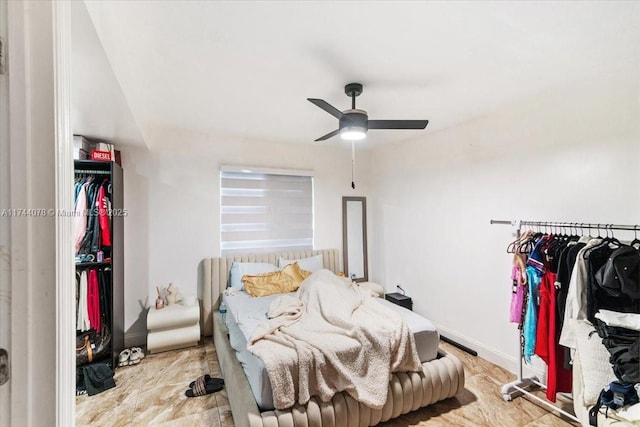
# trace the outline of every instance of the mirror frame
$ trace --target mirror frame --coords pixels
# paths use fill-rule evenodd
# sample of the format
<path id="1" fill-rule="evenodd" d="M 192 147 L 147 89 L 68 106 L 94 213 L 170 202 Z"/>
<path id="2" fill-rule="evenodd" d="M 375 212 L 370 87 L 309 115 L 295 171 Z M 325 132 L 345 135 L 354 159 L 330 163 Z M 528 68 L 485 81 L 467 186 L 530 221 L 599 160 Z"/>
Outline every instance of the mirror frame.
<path id="1" fill-rule="evenodd" d="M 345 276 L 350 277 L 348 263 L 349 246 L 348 245 L 348 229 L 347 206 L 348 202 L 361 202 L 362 206 L 362 234 L 363 238 L 362 245 L 364 270 L 363 268 L 363 277 L 357 277 L 353 279 L 356 282 L 364 282 L 368 281 L 368 267 L 367 244 L 367 231 L 366 208 L 366 197 L 342 196 L 342 203 L 343 229 L 343 261 Z"/>

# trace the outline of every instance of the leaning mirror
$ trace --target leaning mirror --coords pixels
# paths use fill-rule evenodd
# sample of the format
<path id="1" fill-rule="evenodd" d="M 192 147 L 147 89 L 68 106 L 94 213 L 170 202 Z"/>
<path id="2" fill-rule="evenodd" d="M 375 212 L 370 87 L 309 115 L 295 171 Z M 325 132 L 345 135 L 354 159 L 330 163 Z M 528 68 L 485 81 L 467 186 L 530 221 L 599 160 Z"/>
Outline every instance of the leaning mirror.
<path id="1" fill-rule="evenodd" d="M 342 201 L 343 221 L 343 259 L 345 275 L 355 281 L 360 282 L 368 281 L 367 245 L 366 204 L 366 197 L 343 197 Z"/>

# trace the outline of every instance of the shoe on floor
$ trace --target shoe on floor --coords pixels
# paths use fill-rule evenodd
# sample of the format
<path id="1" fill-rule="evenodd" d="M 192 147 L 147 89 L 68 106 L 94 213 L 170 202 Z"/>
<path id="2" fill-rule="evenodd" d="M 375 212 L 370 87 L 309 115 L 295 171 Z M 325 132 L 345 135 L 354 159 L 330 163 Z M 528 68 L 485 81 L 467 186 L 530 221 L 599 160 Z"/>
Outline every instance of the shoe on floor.
<path id="1" fill-rule="evenodd" d="M 134 365 L 140 363 L 141 359 L 144 357 L 141 349 L 137 347 L 133 347 L 132 349 L 131 347 L 129 362 L 130 365 Z"/>
<path id="2" fill-rule="evenodd" d="M 130 364 L 131 351 L 129 349 L 125 349 L 119 353 L 119 361 L 118 366 L 121 367 L 126 366 Z"/>
<path id="3" fill-rule="evenodd" d="M 135 351 L 139 353 L 140 357 L 138 358 L 143 359 L 145 356 L 145 354 L 141 347 L 132 347 L 131 349 L 133 353 Z"/>

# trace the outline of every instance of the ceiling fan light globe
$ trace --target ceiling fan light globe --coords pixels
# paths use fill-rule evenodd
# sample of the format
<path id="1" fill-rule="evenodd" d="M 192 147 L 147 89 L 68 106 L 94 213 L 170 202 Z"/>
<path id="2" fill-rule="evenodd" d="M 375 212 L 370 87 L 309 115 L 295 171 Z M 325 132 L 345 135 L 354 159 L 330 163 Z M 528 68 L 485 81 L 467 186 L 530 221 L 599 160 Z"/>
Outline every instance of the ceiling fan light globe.
<path id="1" fill-rule="evenodd" d="M 350 141 L 356 141 L 365 139 L 367 129 L 362 127 L 354 126 L 348 126 L 340 129 L 340 134 L 342 139 Z"/>

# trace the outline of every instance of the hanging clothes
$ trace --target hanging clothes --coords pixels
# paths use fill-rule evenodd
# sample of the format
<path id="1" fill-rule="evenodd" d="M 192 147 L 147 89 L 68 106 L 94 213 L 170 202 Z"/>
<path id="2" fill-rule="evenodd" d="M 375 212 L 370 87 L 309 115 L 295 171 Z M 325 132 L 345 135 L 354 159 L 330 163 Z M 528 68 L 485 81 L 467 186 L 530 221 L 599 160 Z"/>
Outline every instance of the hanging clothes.
<path id="1" fill-rule="evenodd" d="M 111 325 L 111 317 L 112 309 L 111 304 L 112 300 L 111 283 L 111 268 L 108 267 L 98 270 L 98 280 L 100 300 L 100 307 L 102 322 L 107 325 Z"/>
<path id="2" fill-rule="evenodd" d="M 548 280 L 550 293 L 549 321 L 548 344 L 548 351 L 549 357 L 548 368 L 546 397 L 552 402 L 556 402 L 556 394 L 559 392 L 572 392 L 572 369 L 569 365 L 568 352 L 566 352 L 564 347 L 559 344 L 557 337 L 557 312 L 556 303 L 557 299 L 555 283 L 556 274 L 550 272 Z"/>
<path id="3" fill-rule="evenodd" d="M 87 307 L 89 322 L 92 328 L 97 331 L 101 330 L 100 300 L 98 280 L 98 273 L 96 269 L 91 269 L 88 274 L 87 295 Z"/>
<path id="4" fill-rule="evenodd" d="M 549 270 L 543 275 L 540 286 L 540 305 L 539 320 L 537 331 L 535 352 L 547 365 L 547 381 L 546 398 L 552 402 L 556 402 L 556 394 L 559 392 L 572 392 L 572 370 L 565 368 L 563 347 L 558 342 L 556 335 L 556 289 L 555 285 L 556 281 L 556 274 Z"/>
<path id="5" fill-rule="evenodd" d="M 539 309 L 538 322 L 536 330 L 536 337 L 535 354 L 539 356 L 548 366 L 549 364 L 549 342 L 551 295 L 551 289 L 555 280 L 555 274 L 547 270 L 541 278 L 539 289 Z"/>
<path id="6" fill-rule="evenodd" d="M 524 357 L 528 364 L 531 362 L 531 358 L 535 353 L 539 305 L 540 301 L 539 288 L 542 276 L 545 270 L 544 263 L 544 248 L 547 243 L 549 236 L 542 235 L 536 242 L 533 249 L 527 260 L 527 265 L 526 269 L 528 285 L 528 299 L 523 330 L 524 346 Z"/>
<path id="7" fill-rule="evenodd" d="M 76 200 L 74 218 L 74 231 L 75 253 L 78 254 L 80 250 L 87 228 L 87 195 L 86 190 L 88 186 L 88 182 L 80 185 L 80 189 Z"/>
<path id="8" fill-rule="evenodd" d="M 548 365 L 547 386 L 546 395 L 550 401 L 555 402 L 557 392 L 570 392 L 572 385 L 572 371 L 564 366 L 564 348 L 558 344 L 559 331 L 557 329 L 557 273 L 565 259 L 562 255 L 570 244 L 574 247 L 577 237 L 572 240 L 565 236 L 544 235 L 536 234 L 527 241 L 510 247 L 515 252 L 512 270 L 512 303 L 510 313 L 510 320 L 515 322 L 517 318 L 516 312 L 519 301 L 524 301 L 522 329 L 521 333 L 522 353 L 525 361 L 530 364 L 533 354 L 537 355 Z M 520 265 L 526 265 L 523 269 L 525 276 L 524 280 L 519 280 Z M 516 253 L 523 248 L 529 248 L 529 254 Z M 519 289 L 523 290 L 521 299 L 516 295 Z M 526 286 L 517 286 L 524 282 Z"/>
<path id="9" fill-rule="evenodd" d="M 526 362 L 530 364 L 531 358 L 535 352 L 536 332 L 537 326 L 538 308 L 537 304 L 538 298 L 538 290 L 541 278 L 539 272 L 535 267 L 527 266 L 526 268 L 528 287 L 528 296 L 523 330 L 524 348 L 523 354 Z"/>
<path id="10" fill-rule="evenodd" d="M 85 271 L 81 271 L 78 276 L 79 285 L 78 283 L 79 295 L 77 309 L 77 316 L 76 329 L 81 332 L 88 331 L 91 327 L 89 319 L 87 300 L 88 287 L 87 272 Z"/>
<path id="11" fill-rule="evenodd" d="M 105 185 L 104 181 L 99 190 L 97 199 L 99 224 L 100 232 L 100 242 L 101 246 L 111 247 L 111 240 L 109 223 L 108 214 L 108 203 L 107 194 L 105 189 Z M 105 182 L 109 182 L 106 179 Z"/>
<path id="12" fill-rule="evenodd" d="M 75 189 L 76 198 L 75 207 L 74 232 L 75 254 L 96 254 L 99 250 L 110 254 L 111 242 L 111 186 L 109 178 L 103 178 L 100 182 L 93 176 L 83 177 L 76 182 Z"/>
<path id="13" fill-rule="evenodd" d="M 526 271 L 519 265 L 513 265 L 512 270 L 512 297 L 510 311 L 510 321 L 521 325 L 523 320 L 523 313 L 526 288 Z"/>
<path id="14" fill-rule="evenodd" d="M 512 296 L 510 310 L 510 322 L 517 322 L 517 308 L 520 301 L 524 301 L 524 319 L 521 332 L 522 355 L 525 362 L 530 363 L 533 355 L 537 355 L 547 366 L 546 398 L 555 403 L 557 392 L 572 392 L 572 379 L 571 352 L 576 350 L 575 324 L 586 323 L 599 334 L 603 344 L 612 356 L 608 361 L 620 381 L 636 383 L 640 371 L 638 363 L 639 346 L 638 331 L 633 331 L 626 335 L 627 331 L 606 326 L 598 317 L 604 309 L 620 313 L 640 313 L 640 248 L 636 247 L 640 240 L 636 238 L 631 245 L 624 244 L 608 234 L 605 238 L 598 238 L 561 235 L 544 235 L 527 231 L 526 238 L 521 237 L 508 246 L 507 252 L 526 255 L 526 286 L 521 286 L 521 269 L 515 255 L 511 271 Z M 520 288 L 524 291 L 521 296 L 517 293 Z"/>
<path id="15" fill-rule="evenodd" d="M 577 253 L 576 261 L 572 273 L 567 294 L 564 316 L 564 320 L 559 340 L 559 343 L 563 346 L 576 349 L 576 342 L 572 322 L 586 319 L 586 289 L 588 285 L 588 269 L 586 260 L 584 255 L 590 249 L 600 244 L 603 239 L 596 238 L 588 240 L 590 241 Z"/>
<path id="16" fill-rule="evenodd" d="M 585 247 L 590 238 L 583 236 L 576 242 L 570 242 L 562 252 L 560 256 L 555 286 L 557 289 L 556 300 L 557 322 L 557 338 L 559 339 L 561 330 L 563 326 L 566 303 L 570 281 L 577 257 L 581 249 Z"/>

